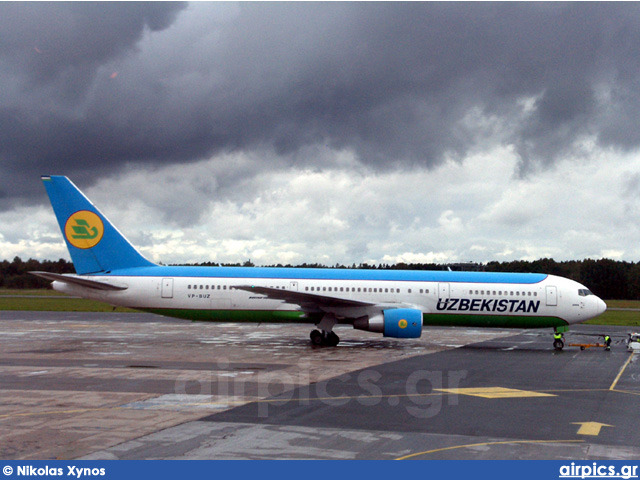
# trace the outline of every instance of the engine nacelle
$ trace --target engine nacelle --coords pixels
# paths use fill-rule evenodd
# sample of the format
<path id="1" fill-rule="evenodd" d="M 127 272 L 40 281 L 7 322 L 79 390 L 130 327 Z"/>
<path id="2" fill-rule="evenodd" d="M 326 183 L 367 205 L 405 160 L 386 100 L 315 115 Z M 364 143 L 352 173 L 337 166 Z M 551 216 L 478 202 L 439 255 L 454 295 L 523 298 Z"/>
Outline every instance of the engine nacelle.
<path id="1" fill-rule="evenodd" d="M 386 337 L 403 338 L 420 338 L 422 329 L 422 314 L 421 310 L 404 308 L 405 309 L 391 309 L 385 310 L 380 314 L 361 317 L 355 320 L 353 324 L 354 328 L 367 331 L 381 333 Z"/>

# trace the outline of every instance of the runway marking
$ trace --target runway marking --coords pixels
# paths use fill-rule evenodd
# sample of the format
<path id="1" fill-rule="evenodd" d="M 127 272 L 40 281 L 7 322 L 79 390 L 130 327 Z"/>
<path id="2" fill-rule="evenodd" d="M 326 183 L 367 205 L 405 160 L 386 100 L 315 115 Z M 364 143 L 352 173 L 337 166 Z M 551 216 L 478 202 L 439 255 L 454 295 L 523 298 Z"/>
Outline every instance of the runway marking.
<path id="1" fill-rule="evenodd" d="M 615 389 L 617 390 L 611 390 L 617 393 L 619 393 L 631 395 L 640 396 L 640 392 L 636 391 L 621 390 Z"/>
<path id="2" fill-rule="evenodd" d="M 416 453 L 397 458 L 395 460 L 404 460 L 415 457 L 450 450 L 483 446 L 485 446 L 515 444 L 534 444 L 557 443 L 584 443 L 584 440 L 514 440 L 510 441 L 488 442 L 455 446 L 436 449 Z"/>
<path id="3" fill-rule="evenodd" d="M 605 424 L 597 422 L 571 422 L 575 425 L 581 425 L 577 432 L 578 435 L 582 435 L 599 436 L 602 427 L 614 427 L 611 425 Z"/>
<path id="4" fill-rule="evenodd" d="M 503 398 L 516 398 L 539 397 L 555 397 L 556 395 L 545 393 L 498 387 L 481 387 L 479 388 L 465 388 L 443 389 L 437 389 L 437 390 L 455 395 L 459 394 L 492 399 Z"/>
<path id="5" fill-rule="evenodd" d="M 609 390 L 613 391 L 615 388 L 619 380 L 629 364 L 635 353 L 631 353 L 628 359 L 619 372 L 609 389 Z"/>

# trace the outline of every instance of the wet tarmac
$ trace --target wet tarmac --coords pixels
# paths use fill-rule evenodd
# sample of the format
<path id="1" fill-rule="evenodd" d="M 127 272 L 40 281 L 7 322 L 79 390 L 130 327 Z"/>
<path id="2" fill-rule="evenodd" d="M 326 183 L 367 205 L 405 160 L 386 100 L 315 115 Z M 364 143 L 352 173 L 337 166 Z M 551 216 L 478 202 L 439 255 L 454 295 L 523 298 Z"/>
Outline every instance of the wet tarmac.
<path id="1" fill-rule="evenodd" d="M 310 325 L 193 323 L 145 314 L 64 313 L 0 311 L 0 457 L 7 459 L 149 459 L 153 458 L 208 459 L 281 458 L 438 459 L 631 459 L 640 457 L 640 434 L 634 424 L 640 401 L 640 363 L 618 342 L 609 353 L 598 348 L 553 350 L 550 331 L 426 328 L 421 339 L 390 339 L 345 327 L 336 329 L 342 340 L 338 348 L 313 347 L 308 340 Z M 607 333 L 621 342 L 628 328 L 577 326 L 572 333 Z"/>

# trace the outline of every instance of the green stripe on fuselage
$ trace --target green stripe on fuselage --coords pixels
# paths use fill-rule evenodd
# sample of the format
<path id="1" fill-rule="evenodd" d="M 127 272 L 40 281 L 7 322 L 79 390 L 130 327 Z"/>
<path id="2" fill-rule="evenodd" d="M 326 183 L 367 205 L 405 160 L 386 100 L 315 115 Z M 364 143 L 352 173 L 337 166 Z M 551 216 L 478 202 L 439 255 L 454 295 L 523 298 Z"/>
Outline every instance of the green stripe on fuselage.
<path id="1" fill-rule="evenodd" d="M 566 321 L 557 317 L 533 316 L 493 315 L 469 315 L 443 314 L 423 314 L 423 326 L 447 326 L 470 327 L 514 328 L 548 328 L 569 325 Z"/>
<path id="2" fill-rule="evenodd" d="M 148 309 L 141 310 L 160 315 L 196 321 L 236 322 L 241 323 L 316 323 L 321 320 L 322 314 L 304 316 L 304 312 L 292 311 L 245 310 L 208 310 L 174 309 Z M 443 314 L 423 314 L 423 326 L 489 327 L 498 328 L 548 328 L 566 326 L 567 322 L 557 317 L 531 316 Z"/>

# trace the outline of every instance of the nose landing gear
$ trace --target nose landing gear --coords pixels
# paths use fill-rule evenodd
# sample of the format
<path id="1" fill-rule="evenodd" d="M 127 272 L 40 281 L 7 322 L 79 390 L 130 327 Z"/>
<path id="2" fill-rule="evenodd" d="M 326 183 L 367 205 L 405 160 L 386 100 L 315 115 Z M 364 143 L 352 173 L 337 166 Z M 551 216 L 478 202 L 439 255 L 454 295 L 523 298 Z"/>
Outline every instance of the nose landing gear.
<path id="1" fill-rule="evenodd" d="M 564 342 L 564 335 L 563 333 L 558 331 L 559 330 L 555 330 L 554 333 L 554 340 L 553 345 L 555 350 L 558 351 L 562 351 L 564 347 L 565 343 Z"/>

